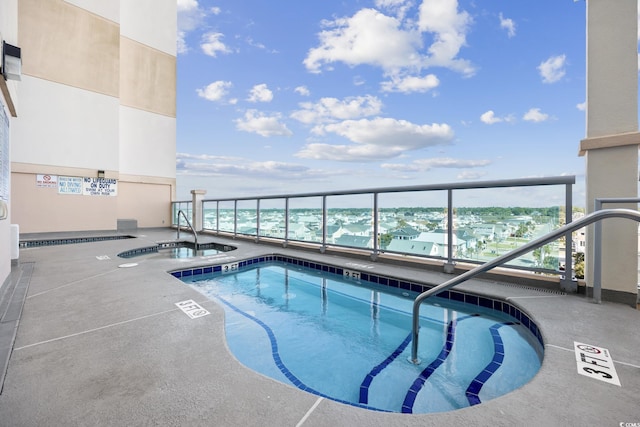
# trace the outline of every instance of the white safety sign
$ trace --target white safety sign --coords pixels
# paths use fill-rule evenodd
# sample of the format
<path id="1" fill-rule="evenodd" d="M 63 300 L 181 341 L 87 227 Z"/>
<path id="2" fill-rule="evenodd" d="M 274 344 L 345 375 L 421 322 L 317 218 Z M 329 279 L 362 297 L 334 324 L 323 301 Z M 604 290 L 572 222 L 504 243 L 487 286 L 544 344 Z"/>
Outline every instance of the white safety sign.
<path id="1" fill-rule="evenodd" d="M 614 366 L 613 360 L 608 349 L 578 342 L 574 342 L 574 346 L 578 373 L 589 377 L 619 386 L 621 386 L 617 373 Z"/>
<path id="2" fill-rule="evenodd" d="M 194 319 L 205 316 L 211 313 L 192 300 L 186 300 L 181 302 L 175 303 L 175 305 L 179 308 L 192 319 Z"/>

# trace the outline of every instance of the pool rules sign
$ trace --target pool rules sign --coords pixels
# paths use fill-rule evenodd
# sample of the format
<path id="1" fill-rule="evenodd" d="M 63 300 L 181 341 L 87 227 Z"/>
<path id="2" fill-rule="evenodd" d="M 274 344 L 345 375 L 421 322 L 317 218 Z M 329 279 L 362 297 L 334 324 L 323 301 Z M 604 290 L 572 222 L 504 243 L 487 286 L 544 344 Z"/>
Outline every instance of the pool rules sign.
<path id="1" fill-rule="evenodd" d="M 100 196 L 117 196 L 117 180 L 115 179 L 83 177 L 82 195 Z"/>
<path id="2" fill-rule="evenodd" d="M 609 383 L 619 386 L 621 385 L 616 371 L 614 365 L 613 360 L 608 349 L 578 342 L 574 342 L 574 348 L 576 357 L 577 369 L 579 374 L 583 375 Z"/>

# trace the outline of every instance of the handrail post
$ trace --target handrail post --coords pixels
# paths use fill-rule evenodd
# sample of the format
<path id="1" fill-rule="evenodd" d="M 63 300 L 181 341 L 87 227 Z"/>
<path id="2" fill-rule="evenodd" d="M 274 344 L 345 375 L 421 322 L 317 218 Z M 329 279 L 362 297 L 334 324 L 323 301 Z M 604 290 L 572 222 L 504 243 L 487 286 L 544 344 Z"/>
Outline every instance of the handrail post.
<path id="1" fill-rule="evenodd" d="M 594 249 L 593 280 L 593 294 L 594 302 L 601 303 L 601 288 L 602 266 L 601 262 L 602 258 L 601 250 L 602 242 L 602 224 L 598 221 L 594 226 Z M 602 201 L 597 199 L 595 201 L 595 211 L 598 211 L 602 209 Z"/>
<path id="2" fill-rule="evenodd" d="M 326 247 L 327 229 L 328 231 L 327 224 L 327 219 L 328 221 L 327 214 L 327 196 L 323 194 L 322 199 L 322 245 L 320 251 L 322 253 L 326 252 Z"/>
<path id="3" fill-rule="evenodd" d="M 216 234 L 219 234 L 220 228 L 219 226 L 220 222 L 220 211 L 219 206 L 220 202 L 218 201 L 216 201 Z"/>
<path id="4" fill-rule="evenodd" d="M 289 227 L 289 197 L 285 197 L 285 233 L 283 247 L 287 248 L 285 247 L 288 245 Z"/>
<path id="5" fill-rule="evenodd" d="M 371 256 L 372 260 L 376 260 L 379 253 L 379 230 L 378 195 L 380 193 L 374 192 L 373 195 L 373 251 Z"/>
<path id="6" fill-rule="evenodd" d="M 260 198 L 256 199 L 256 242 L 259 242 L 260 238 Z"/>
<path id="7" fill-rule="evenodd" d="M 573 277 L 573 262 L 572 255 L 573 251 L 572 242 L 572 232 L 567 232 L 565 235 L 565 273 L 564 277 L 560 282 L 561 289 L 564 291 L 573 292 L 577 292 L 577 282 Z M 571 184 L 566 184 L 565 189 L 565 224 L 570 224 L 573 220 L 572 192 L 573 190 Z"/>
<path id="8" fill-rule="evenodd" d="M 447 220 L 447 236 L 448 240 L 447 245 L 447 261 L 444 266 L 444 272 L 449 274 L 453 274 L 455 270 L 455 263 L 453 260 L 453 190 L 448 188 L 447 194 L 448 198 L 447 207 L 448 205 Z"/>
<path id="9" fill-rule="evenodd" d="M 237 237 L 237 233 L 238 217 L 238 200 L 234 200 L 234 228 L 233 230 L 234 238 Z"/>

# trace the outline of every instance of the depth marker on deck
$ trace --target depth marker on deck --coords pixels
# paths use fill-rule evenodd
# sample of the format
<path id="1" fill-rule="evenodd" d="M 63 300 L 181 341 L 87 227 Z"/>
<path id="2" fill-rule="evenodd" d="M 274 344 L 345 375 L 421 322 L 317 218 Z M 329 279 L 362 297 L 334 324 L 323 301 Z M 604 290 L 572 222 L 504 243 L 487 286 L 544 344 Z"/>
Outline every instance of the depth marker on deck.
<path id="1" fill-rule="evenodd" d="M 186 300 L 181 302 L 175 303 L 176 306 L 188 316 L 192 319 L 194 319 L 208 315 L 211 312 L 209 312 L 194 301 L 192 300 Z"/>
<path id="2" fill-rule="evenodd" d="M 608 349 L 578 342 L 574 342 L 574 347 L 578 373 L 586 376 L 619 386 L 621 386 L 612 358 Z"/>

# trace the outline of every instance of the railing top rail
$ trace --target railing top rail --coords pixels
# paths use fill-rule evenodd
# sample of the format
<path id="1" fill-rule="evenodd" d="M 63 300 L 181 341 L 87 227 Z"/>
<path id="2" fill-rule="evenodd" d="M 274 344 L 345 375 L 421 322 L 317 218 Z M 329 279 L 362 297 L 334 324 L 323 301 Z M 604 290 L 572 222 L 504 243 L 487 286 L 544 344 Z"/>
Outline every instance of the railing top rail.
<path id="1" fill-rule="evenodd" d="M 481 189 L 514 187 L 543 186 L 554 185 L 564 185 L 575 184 L 575 176 L 560 176 L 556 177 L 532 178 L 466 182 L 438 184 L 406 186 L 386 187 L 370 188 L 350 190 L 341 190 L 325 192 L 316 192 L 292 194 L 267 195 L 261 196 L 209 199 L 203 199 L 204 202 L 220 202 L 231 201 L 297 198 L 364 194 L 387 193 L 450 190 Z M 185 203 L 180 201 L 176 201 L 172 203 Z"/>

